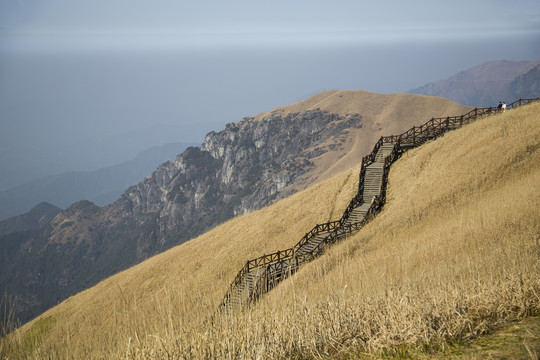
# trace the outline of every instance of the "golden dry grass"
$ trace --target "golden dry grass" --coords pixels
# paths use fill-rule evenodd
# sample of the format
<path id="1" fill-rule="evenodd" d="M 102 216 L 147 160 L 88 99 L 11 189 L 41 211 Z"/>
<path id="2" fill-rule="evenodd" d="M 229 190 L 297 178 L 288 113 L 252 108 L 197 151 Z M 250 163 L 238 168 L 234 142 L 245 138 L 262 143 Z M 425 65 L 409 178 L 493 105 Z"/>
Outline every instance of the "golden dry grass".
<path id="1" fill-rule="evenodd" d="M 162 329 L 172 336 L 177 332 L 201 326 L 215 311 L 229 284 L 246 261 L 262 254 L 276 251 L 291 246 L 316 224 L 341 216 L 343 210 L 353 196 L 358 183 L 358 169 L 345 173 L 284 200 L 273 206 L 232 220 L 202 236 L 150 259 L 141 264 L 114 276 L 71 298 L 44 314 L 41 318 L 46 318 L 48 325 L 46 334 L 40 334 L 39 339 L 42 343 L 29 358 L 43 356 L 51 352 L 61 358 L 68 358 L 73 355 L 78 358 L 85 354 L 90 358 L 116 356 L 125 350 L 130 338 L 147 340 L 146 330 L 151 334 L 162 334 Z M 32 329 L 39 320 L 27 324 L 16 335 L 24 346 L 24 351 L 29 349 L 24 333 L 34 335 Z M 162 321 L 170 321 L 167 325 Z"/>
<path id="2" fill-rule="evenodd" d="M 292 186 L 285 194 L 305 189 L 310 185 L 329 178 L 340 172 L 345 171 L 357 166 L 361 161 L 362 156 L 370 152 L 375 142 L 383 135 L 399 134 L 416 125 L 421 125 L 431 118 L 459 115 L 469 111 L 473 108 L 458 104 L 444 98 L 409 94 L 380 94 L 359 90 L 329 90 L 315 95 L 309 98 L 287 106 L 282 106 L 265 113 L 259 114 L 255 118 L 260 119 L 266 116 L 278 115 L 283 116 L 293 113 L 301 113 L 305 111 L 318 109 L 343 116 L 356 113 L 362 115 L 362 128 L 350 129 L 348 134 L 344 137 L 343 148 L 329 151 L 314 159 L 315 167 Z"/>
<path id="3" fill-rule="evenodd" d="M 129 359 L 200 358 L 352 358 L 443 351 L 451 343 L 478 336 L 497 324 L 525 317 L 537 312 L 540 304 L 540 103 L 481 120 L 405 154 L 391 169 L 387 203 L 382 212 L 358 234 L 331 248 L 324 256 L 302 268 L 295 276 L 280 285 L 246 312 L 227 315 L 214 312 L 228 285 L 245 260 L 292 245 L 316 223 L 338 218 L 357 187 L 357 171 L 348 171 L 270 207 L 230 221 L 208 233 L 106 280 L 96 286 L 73 297 L 26 325 L 0 344 L 0 353 L 9 358 L 124 358 Z"/>
<path id="4" fill-rule="evenodd" d="M 293 113 L 300 113 L 305 111 L 318 109 L 344 116 L 357 113 L 370 120 L 370 125 L 375 126 L 387 122 L 401 123 L 404 117 L 414 117 L 418 120 L 434 117 L 449 115 L 461 114 L 464 109 L 470 109 L 470 107 L 464 106 L 443 98 L 402 93 L 398 94 L 381 94 L 360 90 L 329 90 L 317 94 L 307 99 L 288 105 L 278 107 L 268 112 L 259 114 L 254 118 L 259 119 L 266 116 L 277 115 L 283 116 Z"/>

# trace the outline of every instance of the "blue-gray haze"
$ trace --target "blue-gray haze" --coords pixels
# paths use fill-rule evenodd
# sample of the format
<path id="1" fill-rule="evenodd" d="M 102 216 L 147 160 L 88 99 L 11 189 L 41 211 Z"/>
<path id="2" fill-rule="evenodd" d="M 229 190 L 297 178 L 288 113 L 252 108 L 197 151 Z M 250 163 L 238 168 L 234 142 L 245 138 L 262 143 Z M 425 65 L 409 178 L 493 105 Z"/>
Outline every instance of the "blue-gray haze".
<path id="1" fill-rule="evenodd" d="M 531 0 L 502 1 L 496 0 L 438 2 L 430 1 L 388 1 L 384 2 L 340 1 L 220 1 L 66 0 L 0 0 L 0 190 L 46 175 L 67 171 L 91 170 L 130 159 L 146 148 L 171 142 L 201 142 L 208 131 L 221 129 L 227 123 L 297 101 L 325 89 L 359 89 L 383 93 L 404 92 L 429 82 L 447 78 L 457 72 L 490 60 L 540 60 L 540 2 Z"/>

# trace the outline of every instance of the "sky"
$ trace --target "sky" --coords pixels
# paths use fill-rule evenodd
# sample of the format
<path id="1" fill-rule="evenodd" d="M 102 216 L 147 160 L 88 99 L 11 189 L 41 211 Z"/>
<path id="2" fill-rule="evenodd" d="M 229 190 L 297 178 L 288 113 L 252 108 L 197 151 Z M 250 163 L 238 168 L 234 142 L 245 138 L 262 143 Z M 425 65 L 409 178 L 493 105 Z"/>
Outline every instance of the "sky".
<path id="1" fill-rule="evenodd" d="M 327 89 L 359 89 L 381 93 L 404 92 L 430 82 L 448 78 L 458 72 L 487 61 L 500 60 L 540 60 L 540 1 L 530 0 L 425 1 L 388 0 L 384 2 L 299 0 L 248 1 L 112 0 L 0 0 L 0 191 L 42 176 L 68 171 L 92 170 L 131 159 L 147 148 L 172 142 L 202 143 L 207 132 L 220 130 L 228 123 L 292 103 Z"/>

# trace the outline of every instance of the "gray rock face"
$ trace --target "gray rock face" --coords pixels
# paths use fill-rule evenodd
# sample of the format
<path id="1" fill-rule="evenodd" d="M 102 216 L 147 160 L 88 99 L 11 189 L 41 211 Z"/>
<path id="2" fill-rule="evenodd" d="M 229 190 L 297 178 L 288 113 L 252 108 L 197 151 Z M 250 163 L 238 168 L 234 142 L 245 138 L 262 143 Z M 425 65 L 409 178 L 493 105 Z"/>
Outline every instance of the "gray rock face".
<path id="1" fill-rule="evenodd" d="M 11 234 L 0 239 L 0 287 L 19 299 L 17 312 L 22 321 L 26 321 L 65 298 L 94 284 L 100 280 L 149 257 L 188 240 L 237 215 L 259 209 L 279 199 L 295 181 L 314 167 L 314 159 L 332 149 L 338 148 L 347 129 L 361 127 L 362 117 L 357 114 L 342 116 L 314 110 L 283 116 L 274 116 L 261 119 L 245 118 L 236 124 L 228 124 L 223 131 L 209 133 L 200 148 L 190 147 L 172 161 L 164 163 L 137 185 L 130 187 L 117 201 L 103 208 L 86 201 L 76 203 L 56 216 L 46 227 L 37 231 Z"/>
<path id="2" fill-rule="evenodd" d="M 280 198 L 280 194 L 314 166 L 312 159 L 327 151 L 322 145 L 327 139 L 336 139 L 348 128 L 361 126 L 361 115 L 351 115 L 344 117 L 319 111 L 310 111 L 283 117 L 269 117 L 258 120 L 246 118 L 235 124 L 228 124 L 223 131 L 208 133 L 201 148 L 189 148 L 174 161 L 165 163 L 141 183 L 127 190 L 120 202 L 129 203 L 129 207 L 138 224 L 147 223 L 152 214 L 155 218 L 151 236 L 144 234 L 140 241 L 156 241 L 160 247 L 174 244 L 201 233 L 234 216 L 247 213 L 265 206 Z M 143 251 L 140 256 L 151 256 Z"/>

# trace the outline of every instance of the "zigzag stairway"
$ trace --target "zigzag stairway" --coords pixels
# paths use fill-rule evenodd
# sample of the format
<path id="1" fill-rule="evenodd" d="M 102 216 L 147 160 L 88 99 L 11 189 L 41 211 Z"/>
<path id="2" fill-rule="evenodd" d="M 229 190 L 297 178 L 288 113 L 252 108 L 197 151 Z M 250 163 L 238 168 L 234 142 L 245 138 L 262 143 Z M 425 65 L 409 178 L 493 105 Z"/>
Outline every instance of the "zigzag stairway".
<path id="1" fill-rule="evenodd" d="M 230 286 L 220 306 L 221 310 L 243 309 L 276 286 L 281 281 L 292 275 L 304 264 L 313 260 L 321 255 L 327 247 L 345 237 L 357 232 L 374 216 L 380 211 L 386 200 L 386 190 L 389 169 L 392 163 L 399 158 L 404 151 L 421 145 L 427 141 L 441 136 L 446 132 L 459 128 L 482 117 L 498 113 L 496 108 L 476 108 L 464 115 L 442 118 L 433 118 L 421 126 L 412 128 L 400 135 L 381 137 L 374 147 L 371 153 L 363 158 L 361 167 L 358 193 L 351 201 L 340 220 L 317 225 L 300 240 L 294 247 L 247 261 Z M 536 99 L 520 99 L 506 106 L 510 109 L 540 100 Z"/>

